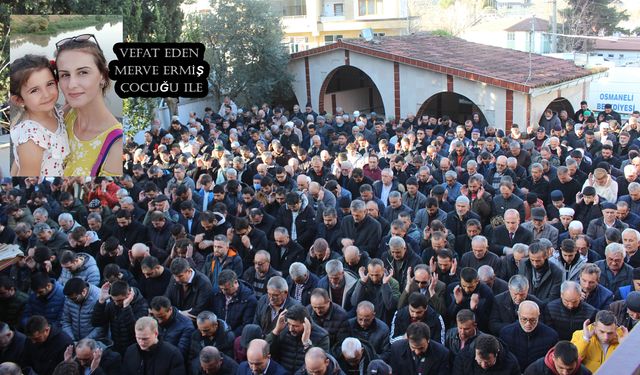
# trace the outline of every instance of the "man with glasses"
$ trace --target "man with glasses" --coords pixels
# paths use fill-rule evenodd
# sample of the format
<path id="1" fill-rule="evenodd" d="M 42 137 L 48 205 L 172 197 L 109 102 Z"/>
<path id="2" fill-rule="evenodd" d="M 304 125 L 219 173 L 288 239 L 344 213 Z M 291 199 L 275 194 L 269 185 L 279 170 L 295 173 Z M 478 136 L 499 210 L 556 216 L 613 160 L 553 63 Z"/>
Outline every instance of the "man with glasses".
<path id="1" fill-rule="evenodd" d="M 614 292 L 618 290 L 621 287 L 632 284 L 632 276 L 633 268 L 628 264 L 624 262 L 626 254 L 624 246 L 618 243 L 610 243 L 605 249 L 605 259 L 596 262 L 601 271 L 601 282 L 603 286 Z"/>
<path id="2" fill-rule="evenodd" d="M 280 312 L 294 305 L 299 305 L 298 302 L 289 296 L 289 286 L 284 278 L 280 276 L 274 276 L 267 282 L 267 294 L 262 296 L 258 302 L 253 323 L 258 325 L 262 328 L 262 332 L 266 334 L 272 330 L 275 326 Z"/>
<path id="3" fill-rule="evenodd" d="M 545 355 L 550 348 L 558 342 L 558 334 L 551 328 L 540 321 L 540 309 L 537 303 L 530 301 L 523 301 L 518 307 L 517 315 L 519 320 L 500 329 L 499 337 L 510 349 L 517 359 L 521 369 L 527 368 L 532 363 L 539 358 Z"/>
<path id="4" fill-rule="evenodd" d="M 260 250 L 255 253 L 253 263 L 253 267 L 246 268 L 241 278 L 252 287 L 255 296 L 258 300 L 267 293 L 267 283 L 272 276 L 281 276 L 281 272 L 274 269 L 271 265 L 271 257 L 268 251 Z"/>
<path id="5" fill-rule="evenodd" d="M 532 301 L 538 306 L 542 305 L 539 299 L 529 293 L 529 282 L 523 275 L 514 275 L 509 279 L 508 286 L 508 290 L 495 296 L 495 302 L 492 307 L 489 323 L 490 332 L 494 334 L 498 335 L 503 327 L 515 322 L 517 319 L 517 313 L 520 305 L 526 301 Z"/>

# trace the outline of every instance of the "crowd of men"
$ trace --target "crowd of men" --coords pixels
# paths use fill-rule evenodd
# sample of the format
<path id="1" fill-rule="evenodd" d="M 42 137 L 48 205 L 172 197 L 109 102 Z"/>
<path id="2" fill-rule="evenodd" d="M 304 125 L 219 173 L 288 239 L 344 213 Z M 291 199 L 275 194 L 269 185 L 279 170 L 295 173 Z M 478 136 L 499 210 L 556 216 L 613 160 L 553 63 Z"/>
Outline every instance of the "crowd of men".
<path id="1" fill-rule="evenodd" d="M 144 135 L 144 143 L 125 142 L 123 177 L 114 178 L 6 178 L 1 181 L 0 243 L 17 245 L 24 255 L 4 262 L 0 278 L 0 374 L 210 374 L 317 374 L 591 374 L 608 359 L 640 319 L 640 131 L 636 112 L 625 122 L 608 106 L 596 115 L 584 101 L 576 113 L 545 111 L 540 123 L 522 128 L 515 124 L 506 132 L 489 125 L 479 113 L 458 126 L 449 116 L 409 115 L 400 121 L 386 120 L 374 113 L 317 114 L 309 105 L 286 110 L 265 105 L 242 111 L 227 97 L 217 112 L 191 113 L 185 125 L 175 116 L 167 130 L 157 120 Z"/>

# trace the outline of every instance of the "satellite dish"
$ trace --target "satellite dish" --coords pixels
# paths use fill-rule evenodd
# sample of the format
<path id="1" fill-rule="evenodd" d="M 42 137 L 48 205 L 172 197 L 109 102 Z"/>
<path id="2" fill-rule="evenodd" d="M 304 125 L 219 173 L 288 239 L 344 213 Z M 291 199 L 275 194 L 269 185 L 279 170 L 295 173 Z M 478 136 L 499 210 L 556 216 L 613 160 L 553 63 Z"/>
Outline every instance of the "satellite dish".
<path id="1" fill-rule="evenodd" d="M 361 35 L 364 40 L 365 38 L 365 41 L 372 41 L 374 37 L 373 32 L 374 31 L 370 28 L 366 28 L 366 29 L 361 30 Z"/>

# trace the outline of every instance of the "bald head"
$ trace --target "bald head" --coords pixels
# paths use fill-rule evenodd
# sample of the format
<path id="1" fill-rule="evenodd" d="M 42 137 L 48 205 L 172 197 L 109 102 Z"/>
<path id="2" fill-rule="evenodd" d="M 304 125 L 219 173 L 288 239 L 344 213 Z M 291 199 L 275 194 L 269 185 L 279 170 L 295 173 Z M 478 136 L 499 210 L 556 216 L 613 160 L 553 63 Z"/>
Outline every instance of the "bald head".
<path id="1" fill-rule="evenodd" d="M 147 256 L 150 255 L 149 248 L 148 246 L 142 243 L 137 243 L 132 246 L 131 251 L 131 255 L 135 258 L 142 258 Z"/>
<path id="2" fill-rule="evenodd" d="M 305 367 L 308 373 L 325 373 L 329 365 L 329 360 L 327 355 L 323 349 L 317 347 L 313 347 L 306 352 L 305 359 Z"/>
<path id="3" fill-rule="evenodd" d="M 538 315 L 538 317 L 540 313 L 540 309 L 537 303 L 533 301 L 526 300 L 522 302 L 521 302 L 518 308 L 518 313 L 534 313 Z"/>
<path id="4" fill-rule="evenodd" d="M 540 311 L 539 306 L 535 302 L 526 300 L 526 301 L 521 302 L 518 308 L 518 320 L 520 325 L 524 332 L 529 333 L 535 330 L 537 326 L 539 321 Z"/>
<path id="5" fill-rule="evenodd" d="M 261 339 L 253 339 L 249 344 L 247 350 L 247 358 L 249 362 L 253 361 L 254 362 L 260 359 L 266 358 L 270 355 L 269 352 L 269 344 L 265 340 Z"/>
<path id="6" fill-rule="evenodd" d="M 314 181 L 309 184 L 309 192 L 314 195 L 320 192 L 321 186 L 320 184 Z"/>

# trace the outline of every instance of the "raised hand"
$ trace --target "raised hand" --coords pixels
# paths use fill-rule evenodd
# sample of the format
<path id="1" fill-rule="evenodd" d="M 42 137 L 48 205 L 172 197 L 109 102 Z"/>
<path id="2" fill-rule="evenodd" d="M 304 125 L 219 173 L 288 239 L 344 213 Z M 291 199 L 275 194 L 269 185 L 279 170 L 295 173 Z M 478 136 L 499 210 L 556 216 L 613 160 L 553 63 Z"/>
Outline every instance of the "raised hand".
<path id="1" fill-rule="evenodd" d="M 272 332 L 276 335 L 280 334 L 280 332 L 282 332 L 286 326 L 286 314 L 287 310 L 285 309 L 280 312 L 280 313 L 273 331 Z"/>
<path id="2" fill-rule="evenodd" d="M 590 340 L 593 335 L 594 335 L 595 331 L 594 327 L 590 327 L 590 320 L 588 319 L 583 322 L 583 337 L 588 340 Z"/>
<path id="3" fill-rule="evenodd" d="M 392 278 L 394 273 L 393 268 L 391 268 L 388 273 L 388 274 L 383 277 L 383 284 L 387 284 L 391 278 Z"/>
<path id="4" fill-rule="evenodd" d="M 93 351 L 93 355 L 91 364 L 90 368 L 92 373 L 99 367 L 101 359 L 102 353 L 102 349 L 98 348 Z"/>
<path id="5" fill-rule="evenodd" d="M 463 297 L 463 293 L 462 288 L 458 285 L 454 288 L 453 292 L 454 292 L 455 303 L 459 305 L 460 304 L 462 303 Z"/>
<path id="6" fill-rule="evenodd" d="M 436 287 L 438 280 L 438 276 L 437 272 L 433 272 L 431 276 L 430 284 L 428 290 L 431 297 L 433 297 L 436 293 Z"/>
<path id="7" fill-rule="evenodd" d="M 366 284 L 368 282 L 369 278 L 367 274 L 366 275 L 366 270 L 363 266 L 359 268 L 359 272 L 360 280 L 363 284 Z"/>
<path id="8" fill-rule="evenodd" d="M 410 289 L 410 286 L 413 282 L 413 277 L 411 276 L 412 268 L 413 267 L 408 267 L 407 271 L 406 280 L 406 285 L 405 289 L 408 293 Z"/>
<path id="9" fill-rule="evenodd" d="M 64 362 L 73 362 L 74 346 L 73 344 L 68 346 L 67 347 L 64 353 Z"/>
<path id="10" fill-rule="evenodd" d="M 480 299 L 479 294 L 475 293 L 473 294 L 472 295 L 470 301 L 470 308 L 472 311 L 477 309 Z"/>
<path id="11" fill-rule="evenodd" d="M 301 339 L 302 343 L 307 343 L 310 339 L 311 332 L 312 328 L 312 325 L 308 318 L 305 317 L 303 325 L 304 328 Z"/>
<path id="12" fill-rule="evenodd" d="M 457 270 L 457 264 L 458 266 L 457 259 L 458 258 L 453 258 L 452 266 L 450 272 L 451 275 L 456 274 Z"/>
<path id="13" fill-rule="evenodd" d="M 133 300 L 135 296 L 133 289 L 131 289 L 123 302 L 123 308 L 125 308 L 129 306 Z"/>
<path id="14" fill-rule="evenodd" d="M 105 303 L 106 301 L 109 297 L 110 296 L 109 292 L 110 290 L 110 286 L 111 286 L 109 282 L 105 282 L 102 286 L 100 290 L 99 303 Z"/>

